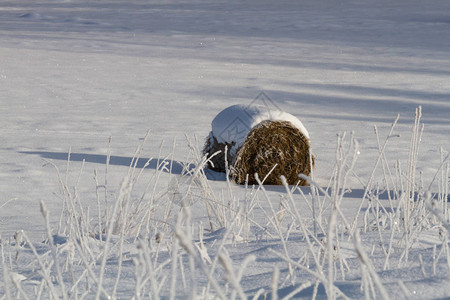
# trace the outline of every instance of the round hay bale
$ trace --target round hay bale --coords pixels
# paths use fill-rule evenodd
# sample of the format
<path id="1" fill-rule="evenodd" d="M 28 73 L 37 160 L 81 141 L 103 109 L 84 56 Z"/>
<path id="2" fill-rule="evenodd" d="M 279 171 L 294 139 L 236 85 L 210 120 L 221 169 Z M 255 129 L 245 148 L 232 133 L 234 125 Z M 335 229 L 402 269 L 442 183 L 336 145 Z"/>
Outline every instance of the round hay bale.
<path id="1" fill-rule="evenodd" d="M 232 178 L 239 184 L 244 184 L 248 178 L 248 184 L 257 184 L 254 174 L 258 173 L 259 179 L 263 180 L 270 171 L 274 168 L 263 184 L 281 185 L 280 175 L 285 175 L 288 184 L 308 185 L 306 181 L 299 178 L 299 174 L 309 175 L 315 159 L 311 162 L 309 135 L 301 122 L 291 114 L 277 110 L 270 110 L 265 107 L 254 106 L 248 107 L 241 105 L 234 105 L 225 109 L 216 116 L 212 123 L 212 130 L 207 139 L 202 153 L 210 158 L 207 167 L 218 172 L 226 172 L 226 159 L 228 164 Z"/>
<path id="2" fill-rule="evenodd" d="M 257 184 L 254 174 L 257 173 L 261 181 L 266 177 L 264 184 L 275 185 L 282 185 L 280 175 L 285 175 L 288 184 L 308 185 L 308 182 L 298 177 L 299 174 L 310 175 L 314 161 L 310 162 L 310 144 L 308 139 L 296 128 L 290 122 L 282 121 L 265 121 L 260 124 L 251 130 L 246 139 L 242 147 L 238 151 L 233 164 L 232 175 L 233 179 L 239 184 L 245 184 L 248 175 L 248 184 Z M 273 168 L 273 172 L 269 173 Z"/>

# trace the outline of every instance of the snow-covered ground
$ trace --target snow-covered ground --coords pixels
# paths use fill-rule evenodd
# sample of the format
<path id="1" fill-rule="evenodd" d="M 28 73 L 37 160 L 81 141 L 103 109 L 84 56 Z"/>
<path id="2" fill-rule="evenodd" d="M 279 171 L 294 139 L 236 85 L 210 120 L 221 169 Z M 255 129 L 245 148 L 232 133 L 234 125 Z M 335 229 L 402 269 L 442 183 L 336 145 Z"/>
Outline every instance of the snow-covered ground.
<path id="1" fill-rule="evenodd" d="M 382 297 L 384 292 L 391 298 L 433 299 L 450 297 L 447 194 L 447 165 L 440 162 L 450 153 L 450 2 L 445 0 L 415 1 L 333 0 L 159 1 L 1 1 L 0 8 L 0 231 L 2 239 L 0 298 L 16 297 L 15 279 L 23 289 L 18 298 L 47 298 L 54 294 L 94 298 L 114 295 L 122 299 L 156 296 L 181 298 L 197 296 L 251 297 L 277 290 L 280 298 L 305 284 L 305 289 L 294 297 L 333 297 L 337 288 L 349 298 Z M 266 193 L 227 183 L 223 175 L 209 172 L 183 176 L 183 166 L 192 171 L 202 162 L 195 147 L 201 149 L 217 113 L 233 104 L 275 106 L 297 117 L 308 130 L 316 160 L 315 180 L 318 186 L 337 194 L 328 198 L 307 187 L 293 194 L 300 218 L 283 187 L 267 187 Z M 129 227 L 116 225 L 110 236 L 98 239 L 97 198 L 102 213 L 108 208 L 111 220 L 129 220 Z M 421 105 L 423 132 L 416 157 L 413 129 L 415 110 Z M 40 202 L 45 203 L 56 246 L 46 241 L 47 227 L 40 210 Z M 135 173 L 130 174 L 129 167 L 137 147 L 145 142 Z M 12 236 L 22 229 L 38 253 L 34 254 L 29 243 L 17 243 Z M 344 184 L 336 171 L 350 169 L 353 152 L 358 157 Z M 400 118 L 380 157 L 380 150 L 398 113 Z M 191 218 L 179 206 L 189 198 Z M 91 222 L 78 226 L 69 220 L 75 216 Z M 139 175 L 132 189 L 120 184 Z M 122 206 L 123 215 L 112 213 L 117 199 Z M 360 266 L 365 261 L 358 248 L 368 255 L 369 264 Z M 332 202 L 344 213 L 335 217 Z M 195 234 L 191 237 L 186 222 L 192 222 Z M 408 192 L 415 193 L 415 202 L 406 201 Z M 354 247 L 360 230 L 362 248 Z M 52 272 L 47 276 L 37 258 Z M 217 212 L 211 216 L 212 231 L 207 207 Z M 169 162 L 164 170 L 158 171 L 163 160 Z M 138 222 L 149 228 L 137 231 Z M 292 259 L 289 263 L 272 251 Z M 111 154 L 109 164 L 105 165 L 107 153 Z M 137 207 L 142 195 L 144 206 Z M 58 261 L 63 274 L 58 276 Z M 428 209 L 434 203 L 434 214 Z M 121 279 L 116 283 L 117 270 Z"/>

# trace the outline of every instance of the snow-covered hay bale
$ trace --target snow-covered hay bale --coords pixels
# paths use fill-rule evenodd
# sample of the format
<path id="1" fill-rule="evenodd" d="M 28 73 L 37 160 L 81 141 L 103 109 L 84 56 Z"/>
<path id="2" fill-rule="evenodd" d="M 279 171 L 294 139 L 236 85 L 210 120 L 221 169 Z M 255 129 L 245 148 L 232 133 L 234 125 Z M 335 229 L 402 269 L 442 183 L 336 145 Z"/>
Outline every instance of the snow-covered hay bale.
<path id="1" fill-rule="evenodd" d="M 254 174 L 257 173 L 261 181 L 273 170 L 263 183 L 277 185 L 281 184 L 280 176 L 284 174 L 289 184 L 307 185 L 307 181 L 299 179 L 298 174 L 309 175 L 315 161 L 311 161 L 309 135 L 302 123 L 293 115 L 277 110 L 270 110 L 265 107 L 255 106 L 248 107 L 241 105 L 233 105 L 220 112 L 214 119 L 212 123 L 212 130 L 205 144 L 204 153 L 211 157 L 211 163 L 207 166 L 213 170 L 220 172 L 226 172 L 225 153 L 226 149 L 228 164 L 231 170 L 232 177 L 237 183 L 242 184 L 248 180 L 248 184 L 257 184 Z M 218 151 L 222 152 L 213 156 Z"/>

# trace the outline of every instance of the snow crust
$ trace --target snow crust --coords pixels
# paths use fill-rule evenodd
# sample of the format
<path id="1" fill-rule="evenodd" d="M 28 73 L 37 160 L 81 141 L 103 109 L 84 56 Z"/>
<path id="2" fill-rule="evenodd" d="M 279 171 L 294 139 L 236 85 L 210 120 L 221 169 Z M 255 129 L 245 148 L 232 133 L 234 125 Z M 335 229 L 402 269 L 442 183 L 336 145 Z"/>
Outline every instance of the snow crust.
<path id="1" fill-rule="evenodd" d="M 267 121 L 286 121 L 290 123 L 299 130 L 306 138 L 310 139 L 308 132 L 300 120 L 291 114 L 277 109 L 275 109 L 260 105 L 247 105 L 237 104 L 226 108 L 216 115 L 211 124 L 213 135 L 219 143 L 226 143 L 235 145 L 229 151 L 234 151 L 242 146 L 249 132 L 256 126 L 262 122 Z"/>

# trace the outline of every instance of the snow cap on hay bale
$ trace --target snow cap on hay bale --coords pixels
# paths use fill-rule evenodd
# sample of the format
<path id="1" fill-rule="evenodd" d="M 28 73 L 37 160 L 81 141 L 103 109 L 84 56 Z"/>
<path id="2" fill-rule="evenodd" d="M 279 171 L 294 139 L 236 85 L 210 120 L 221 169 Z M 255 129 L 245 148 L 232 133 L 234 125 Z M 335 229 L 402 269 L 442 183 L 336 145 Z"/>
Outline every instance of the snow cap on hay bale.
<path id="1" fill-rule="evenodd" d="M 275 168 L 265 181 L 264 184 L 281 184 L 280 175 L 285 176 L 289 184 L 296 184 L 300 181 L 301 186 L 308 183 L 299 179 L 298 174 L 309 175 L 311 170 L 310 151 L 309 134 L 301 122 L 294 116 L 288 113 L 277 110 L 272 110 L 262 106 L 255 106 L 233 105 L 220 112 L 212 122 L 212 130 L 206 142 L 203 152 L 210 157 L 218 151 L 222 151 L 211 158 L 211 163 L 207 166 L 213 170 L 220 172 L 226 172 L 225 159 L 225 149 L 227 149 L 227 159 L 233 179 L 240 184 L 245 183 L 248 173 L 248 183 L 257 184 L 254 174 L 257 172 L 261 181 L 276 164 Z"/>

